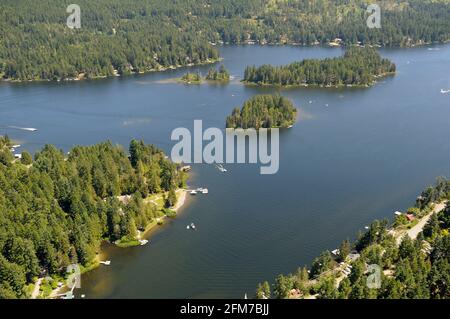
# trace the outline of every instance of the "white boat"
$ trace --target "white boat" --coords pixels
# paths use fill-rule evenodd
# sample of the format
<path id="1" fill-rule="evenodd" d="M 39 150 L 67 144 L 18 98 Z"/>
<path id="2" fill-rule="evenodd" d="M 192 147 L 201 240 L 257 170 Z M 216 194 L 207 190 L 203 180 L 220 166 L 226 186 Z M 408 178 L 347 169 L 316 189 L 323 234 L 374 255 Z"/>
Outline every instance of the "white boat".
<path id="1" fill-rule="evenodd" d="M 12 148 L 16 149 L 21 147 L 21 145 L 19 144 L 15 145 L 13 145 Z"/>
<path id="2" fill-rule="evenodd" d="M 206 188 L 202 190 L 203 195 L 204 194 L 208 194 L 209 192 L 210 191 Z"/>
<path id="3" fill-rule="evenodd" d="M 190 227 L 194 230 L 196 229 L 196 227 L 194 223 L 191 223 Z"/>
<path id="4" fill-rule="evenodd" d="M 399 216 L 403 215 L 403 213 L 398 211 L 397 210 L 394 214 L 397 216 Z"/>
<path id="5" fill-rule="evenodd" d="M 227 170 L 222 166 L 224 165 L 219 164 L 215 166 L 222 172 L 227 172 Z"/>
<path id="6" fill-rule="evenodd" d="M 188 224 L 186 228 L 188 231 L 190 228 L 190 226 Z"/>
<path id="7" fill-rule="evenodd" d="M 193 190 L 189 193 L 192 195 L 197 195 L 197 191 L 195 190 Z"/>
<path id="8" fill-rule="evenodd" d="M 106 266 L 110 266 L 111 265 L 111 261 L 107 260 L 109 261 L 100 261 L 100 264 L 102 264 Z"/>
<path id="9" fill-rule="evenodd" d="M 148 244 L 149 241 L 144 239 L 145 240 L 139 240 L 141 246 L 143 246 L 147 244 Z"/>
<path id="10" fill-rule="evenodd" d="M 447 90 L 441 89 L 441 93 L 443 94 L 447 94 L 450 93 L 450 90 Z"/>

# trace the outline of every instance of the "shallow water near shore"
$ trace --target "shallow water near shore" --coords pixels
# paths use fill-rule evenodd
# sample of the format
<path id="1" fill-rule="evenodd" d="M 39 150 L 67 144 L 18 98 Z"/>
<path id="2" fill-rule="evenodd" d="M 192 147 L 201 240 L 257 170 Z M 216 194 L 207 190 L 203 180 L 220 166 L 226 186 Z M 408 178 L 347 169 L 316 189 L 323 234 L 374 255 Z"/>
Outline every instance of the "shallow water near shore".
<path id="1" fill-rule="evenodd" d="M 186 69 L 150 74 L 100 80 L 65 83 L 0 83 L 0 126 L 37 127 L 37 133 L 1 128 L 1 134 L 6 133 L 22 144 L 22 149 L 34 151 L 49 142 L 67 151 L 75 144 L 89 145 L 108 139 L 127 148 L 131 138 L 139 138 L 157 145 L 169 153 L 174 143 L 170 141 L 171 131 L 178 127 L 193 128 L 194 119 L 203 119 L 203 127 L 224 127 L 226 117 L 236 107 L 255 94 L 279 92 L 292 100 L 299 110 L 299 121 L 292 129 L 280 131 L 280 169 L 277 175 L 264 176 L 259 174 L 259 165 L 225 165 L 228 173 L 221 173 L 215 166 L 195 164 L 188 184 L 193 188 L 208 187 L 209 195 L 189 196 L 180 216 L 152 232 L 149 245 L 127 249 L 105 246 L 104 252 L 112 262 L 111 267 L 102 266 L 82 276 L 82 288 L 76 294 L 85 294 L 87 298 L 243 298 L 244 294 L 252 295 L 258 282 L 272 279 L 279 273 L 294 272 L 297 267 L 307 264 L 323 250 L 336 248 L 342 240 L 353 237 L 374 219 L 392 218 L 394 211 L 408 208 L 423 189 L 441 175 L 450 176 L 450 144 L 449 140 L 450 96 L 439 91 L 450 89 L 450 45 L 407 49 L 381 49 L 381 54 L 397 63 L 398 75 L 384 79 L 369 89 L 345 88 L 340 89 L 298 88 L 285 89 L 248 87 L 239 82 L 247 65 L 284 64 L 306 58 L 321 58 L 342 55 L 341 48 L 325 48 L 239 46 L 221 48 L 224 64 L 235 78 L 229 85 L 186 85 L 165 81 L 182 76 Z M 207 73 L 209 65 L 188 69 Z M 185 226 L 193 222 L 197 225 L 197 231 L 188 231 Z"/>

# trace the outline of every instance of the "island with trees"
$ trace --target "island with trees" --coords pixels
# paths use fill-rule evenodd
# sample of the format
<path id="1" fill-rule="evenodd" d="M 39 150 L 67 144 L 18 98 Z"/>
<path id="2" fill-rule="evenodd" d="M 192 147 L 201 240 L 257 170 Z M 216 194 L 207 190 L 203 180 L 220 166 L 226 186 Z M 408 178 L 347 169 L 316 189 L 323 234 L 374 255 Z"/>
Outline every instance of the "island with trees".
<path id="1" fill-rule="evenodd" d="M 279 95 L 257 95 L 245 102 L 242 108 L 235 108 L 230 116 L 226 119 L 226 128 L 241 128 L 245 129 L 252 128 L 256 129 L 265 128 L 286 128 L 290 127 L 295 123 L 297 115 L 297 111 L 292 102 L 288 99 Z"/>
<path id="2" fill-rule="evenodd" d="M 177 80 L 178 82 L 188 84 L 201 84 L 205 81 L 212 83 L 228 83 L 230 79 L 230 75 L 228 71 L 223 64 L 217 69 L 213 67 L 208 70 L 207 76 L 203 77 L 200 72 L 189 72 L 185 73 L 182 77 Z"/>
<path id="3" fill-rule="evenodd" d="M 246 68 L 243 81 L 248 84 L 282 86 L 284 87 L 293 86 L 314 86 L 329 87 L 352 86 L 371 86 L 379 79 L 388 75 L 395 74 L 396 70 L 396 65 L 387 59 L 383 59 L 375 49 L 370 47 L 350 47 L 342 57 L 332 58 L 328 58 L 323 60 L 315 59 L 307 59 L 300 62 L 295 62 L 285 66 L 279 66 L 263 65 L 259 67 L 252 66 Z"/>
<path id="4" fill-rule="evenodd" d="M 69 29 L 66 24 L 68 16 L 65 5 L 58 0 L 35 1 L 24 0 L 20 1 L 1 1 L 0 17 L 0 78 L 12 81 L 62 80 L 85 79 L 157 71 L 192 65 L 215 62 L 219 57 L 218 44 L 277 44 L 316 45 L 334 43 L 337 37 L 342 45 L 354 44 L 408 47 L 436 42 L 450 41 L 450 13 L 448 9 L 448 0 L 403 0 L 383 1 L 379 3 L 383 13 L 383 26 L 380 30 L 367 28 L 367 1 L 360 0 L 344 1 L 301 1 L 235 0 L 210 1 L 206 4 L 198 1 L 134 0 L 77 0 L 81 10 L 81 29 Z"/>
<path id="5" fill-rule="evenodd" d="M 304 267 L 289 275 L 279 275 L 272 286 L 267 282 L 259 284 L 256 291 L 256 298 L 305 299 L 303 298 L 331 299 L 450 299 L 450 181 L 440 177 L 435 186 L 427 189 L 418 197 L 416 205 L 403 214 L 399 213 L 391 227 L 387 220 L 373 222 L 365 233 L 360 233 L 357 240 L 353 244 L 346 239 L 340 247 L 332 252 L 326 251 L 313 261 L 310 269 Z"/>
<path id="6" fill-rule="evenodd" d="M 169 209 L 177 202 L 176 190 L 185 186 L 186 174 L 175 164 L 168 160 L 162 151 L 152 145 L 146 145 L 141 141 L 133 140 L 130 145 L 129 154 L 120 147 L 107 142 L 87 147 L 75 146 L 67 156 L 60 150 L 51 145 L 46 146 L 34 155 L 34 160 L 28 164 L 3 156 L 9 139 L 2 137 L 0 144 L 0 298 L 28 298 L 37 278 L 43 276 L 55 279 L 46 281 L 46 288 L 40 293 L 40 297 L 47 297 L 58 281 L 62 282 L 68 265 L 79 264 L 84 272 L 98 265 L 96 257 L 100 249 L 100 243 L 105 240 L 123 247 L 138 244 L 142 234 L 150 227 L 161 221 L 166 215 L 171 216 L 175 213 Z"/>
<path id="7" fill-rule="evenodd" d="M 218 70 L 214 68 L 210 68 L 206 77 L 207 82 L 208 81 L 221 82 L 226 82 L 230 81 L 230 74 L 223 64 L 219 67 L 219 69 Z"/>
<path id="8" fill-rule="evenodd" d="M 185 74 L 178 80 L 181 82 L 187 84 L 201 84 L 203 80 L 201 74 L 198 72 L 193 73 L 189 72 Z"/>

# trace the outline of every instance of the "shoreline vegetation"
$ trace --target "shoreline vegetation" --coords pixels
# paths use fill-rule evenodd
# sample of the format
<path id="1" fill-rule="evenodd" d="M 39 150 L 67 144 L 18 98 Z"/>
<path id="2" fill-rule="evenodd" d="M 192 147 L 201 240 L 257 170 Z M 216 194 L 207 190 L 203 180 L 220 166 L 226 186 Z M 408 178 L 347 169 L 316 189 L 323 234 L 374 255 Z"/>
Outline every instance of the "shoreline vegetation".
<path id="1" fill-rule="evenodd" d="M 78 264 L 84 273 L 98 267 L 102 257 L 100 247 L 103 240 L 124 247 L 135 246 L 153 228 L 168 218 L 173 218 L 186 201 L 186 180 L 188 176 L 178 164 L 172 163 L 164 153 L 154 146 L 135 140 L 131 141 L 128 154 L 120 147 L 107 142 L 91 146 L 76 146 L 67 154 L 48 144 L 32 158 L 27 156 L 15 160 L 11 153 L 11 141 L 6 137 L 0 137 L 0 225 L 0 298 L 10 298 L 49 297 L 62 287 L 68 275 L 65 271 L 69 265 Z"/>
<path id="2" fill-rule="evenodd" d="M 353 243 L 345 239 L 337 250 L 324 252 L 313 261 L 310 268 L 304 267 L 287 276 L 279 275 L 272 286 L 267 281 L 259 284 L 254 298 L 261 299 L 275 298 L 280 299 L 444 299 L 450 298 L 450 281 L 448 280 L 450 272 L 450 180 L 438 178 L 435 186 L 427 188 L 417 199 L 415 206 L 408 209 L 405 213 L 396 212 L 394 221 L 391 225 L 388 220 L 376 221 L 366 228 L 366 232 L 359 234 L 357 240 Z M 370 269 L 374 266 L 379 268 L 379 282 L 376 287 L 369 287 L 373 273 Z"/>
<path id="3" fill-rule="evenodd" d="M 245 71 L 243 82 L 249 85 L 287 87 L 319 87 L 323 88 L 354 87 L 369 87 L 375 84 L 379 79 L 396 73 L 396 65 L 387 59 L 383 59 L 380 55 L 374 48 L 364 47 L 350 47 L 342 57 L 333 58 L 329 58 L 321 60 L 315 59 L 306 59 L 300 62 L 295 62 L 285 66 L 281 66 L 263 65 L 259 67 L 247 67 Z"/>
<path id="4" fill-rule="evenodd" d="M 266 0 L 227 0 L 206 4 L 199 2 L 168 2 L 164 0 L 145 1 L 141 0 L 101 0 L 95 1 L 79 0 L 78 5 L 83 8 L 82 28 L 71 30 L 66 26 L 67 15 L 56 0 L 49 0 L 44 3 L 28 0 L 2 3 L 0 26 L 0 73 L 4 79 L 25 81 L 96 78 L 137 73 L 177 66 L 196 65 L 205 61 L 219 59 L 219 53 L 216 46 L 226 44 L 274 44 L 348 46 L 353 45 L 393 47 L 409 47 L 431 43 L 443 43 L 450 40 L 450 17 L 447 0 L 424 1 L 420 0 L 396 0 L 379 3 L 384 13 L 382 29 L 367 29 L 367 4 L 364 0 L 311 2 L 307 1 L 290 2 Z"/>
<path id="5" fill-rule="evenodd" d="M 245 102 L 242 108 L 235 108 L 230 116 L 227 117 L 226 122 L 226 128 L 238 128 L 247 129 L 252 128 L 257 130 L 261 128 L 290 128 L 295 124 L 297 116 L 297 111 L 292 102 L 288 99 L 277 94 L 275 95 L 258 95 L 251 98 Z"/>

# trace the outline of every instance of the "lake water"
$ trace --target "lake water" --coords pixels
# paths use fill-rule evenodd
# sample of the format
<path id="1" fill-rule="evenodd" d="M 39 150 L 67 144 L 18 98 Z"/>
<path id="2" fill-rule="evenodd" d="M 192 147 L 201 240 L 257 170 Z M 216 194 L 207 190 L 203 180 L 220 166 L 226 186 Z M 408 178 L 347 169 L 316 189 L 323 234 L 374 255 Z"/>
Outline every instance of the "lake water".
<path id="1" fill-rule="evenodd" d="M 412 205 L 417 195 L 439 175 L 450 176 L 450 144 L 449 140 L 450 94 L 441 94 L 440 89 L 450 89 L 450 45 L 408 49 L 382 49 L 381 54 L 397 63 L 398 75 L 384 80 L 371 89 L 298 89 L 280 90 L 281 94 L 293 100 L 299 110 L 300 120 L 293 129 L 281 131 L 280 140 L 280 169 L 278 175 L 260 176 L 258 165 L 227 165 L 228 173 L 220 173 L 214 166 L 195 165 L 189 185 L 193 187 L 209 187 L 210 194 L 191 197 L 179 217 L 157 230 L 148 246 L 127 249 L 105 248 L 112 266 L 99 268 L 83 276 L 81 292 L 89 298 L 242 298 L 245 293 L 252 295 L 258 282 L 273 279 L 277 274 L 295 271 L 297 267 L 308 263 L 323 250 L 336 248 L 343 239 L 352 238 L 374 219 L 393 218 L 393 211 L 405 209 Z M 49 142 L 65 150 L 77 144 L 92 144 L 109 139 L 126 147 L 132 138 L 138 138 L 157 145 L 169 153 L 173 143 L 169 140 L 172 129 L 179 127 L 192 128 L 194 119 L 202 119 L 205 127 L 224 127 L 225 119 L 233 109 L 255 94 L 274 92 L 278 90 L 245 87 L 238 82 L 247 64 L 283 64 L 306 58 L 323 58 L 342 54 L 342 49 L 320 48 L 246 46 L 222 48 L 223 62 L 236 79 L 229 85 L 211 85 L 191 86 L 163 82 L 168 79 L 181 76 L 186 70 L 85 82 L 62 83 L 0 84 L 0 134 L 7 133 L 31 152 Z M 5 126 L 36 127 L 38 132 L 19 131 Z M 186 225 L 195 221 L 198 231 L 186 231 Z M 205 72 L 209 67 L 192 68 Z"/>

